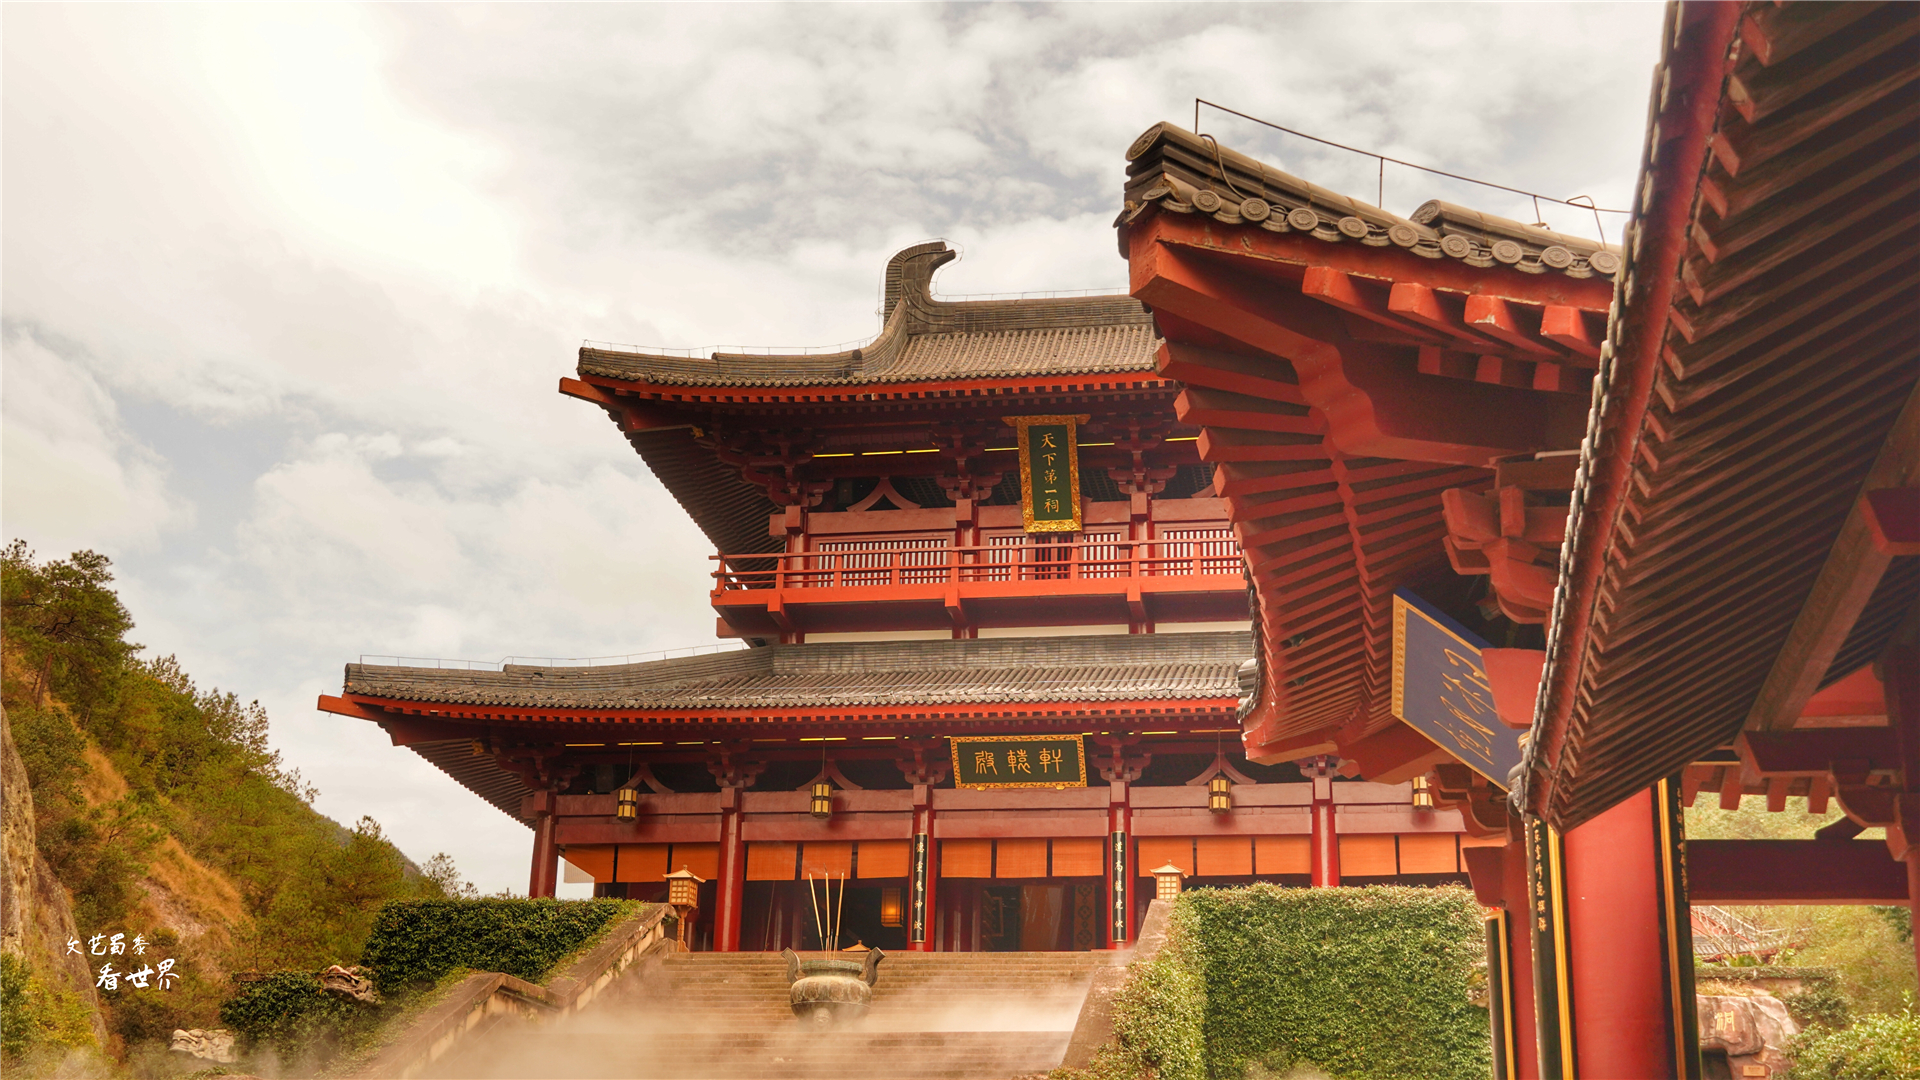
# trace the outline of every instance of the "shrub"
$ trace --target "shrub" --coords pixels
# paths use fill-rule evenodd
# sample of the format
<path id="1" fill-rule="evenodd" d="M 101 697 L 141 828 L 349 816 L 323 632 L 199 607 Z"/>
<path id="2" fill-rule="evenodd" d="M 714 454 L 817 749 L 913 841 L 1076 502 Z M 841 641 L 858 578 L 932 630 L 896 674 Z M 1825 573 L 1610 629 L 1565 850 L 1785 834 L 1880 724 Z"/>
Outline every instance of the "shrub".
<path id="1" fill-rule="evenodd" d="M 0 1057 L 12 1063 L 37 1048 L 78 1049 L 96 1047 L 88 1004 L 70 989 L 49 983 L 38 976 L 26 960 L 13 954 L 0 954 Z"/>
<path id="2" fill-rule="evenodd" d="M 425 987 L 456 967 L 501 972 L 539 983 L 556 963 L 642 905 L 623 900 L 601 899 L 581 901 L 491 898 L 485 899 L 393 901 L 380 908 L 361 960 L 372 967 L 375 984 L 384 995 Z"/>
<path id="3" fill-rule="evenodd" d="M 348 998 L 323 992 L 314 972 L 275 972 L 242 983 L 234 995 L 220 1005 L 220 1022 L 243 1038 L 250 1048 L 259 1049 L 271 1046 L 283 1061 L 293 1061 L 327 1051 L 339 1040 L 341 1030 L 353 1028 L 361 1014 L 373 1012 Z"/>
<path id="4" fill-rule="evenodd" d="M 1848 1002 L 1831 980 L 1810 981 L 1804 989 L 1785 995 L 1782 1000 L 1795 1020 L 1803 1027 L 1818 1025 L 1829 1028 L 1844 1028 L 1851 1022 Z"/>
<path id="5" fill-rule="evenodd" d="M 1385 886 L 1309 890 L 1257 884 L 1243 889 L 1192 891 L 1180 897 L 1171 921 L 1167 946 L 1154 961 L 1137 966 L 1115 1002 L 1115 1046 L 1092 1070 L 1101 1075 L 1155 1075 L 1169 1079 L 1232 1078 L 1304 1066 L 1323 1070 L 1337 1080 L 1397 1080 L 1404 1077 L 1477 1080 L 1491 1068 L 1488 1012 L 1468 1001 L 1475 968 L 1484 951 L 1482 916 L 1468 891 L 1456 888 L 1432 889 Z"/>
<path id="6" fill-rule="evenodd" d="M 1194 939 L 1191 908 L 1178 905 L 1169 924 L 1167 941 L 1157 958 L 1136 967 L 1116 995 L 1113 1005 L 1115 1041 L 1125 1051 L 1117 1061 L 1112 1056 L 1095 1066 L 1096 1074 L 1117 1076 L 1141 1075 L 1144 1069 L 1124 1067 L 1131 1062 L 1166 1080 L 1198 1080 L 1205 1075 L 1204 1029 L 1206 996 L 1203 968 Z"/>
<path id="7" fill-rule="evenodd" d="M 1815 1026 L 1794 1040 L 1787 1051 L 1795 1063 L 1789 1077 L 1793 1080 L 1905 1080 L 1920 1075 L 1920 1016 L 1910 1010 L 1896 1015 L 1877 1014 L 1862 1016 L 1842 1031 Z"/>

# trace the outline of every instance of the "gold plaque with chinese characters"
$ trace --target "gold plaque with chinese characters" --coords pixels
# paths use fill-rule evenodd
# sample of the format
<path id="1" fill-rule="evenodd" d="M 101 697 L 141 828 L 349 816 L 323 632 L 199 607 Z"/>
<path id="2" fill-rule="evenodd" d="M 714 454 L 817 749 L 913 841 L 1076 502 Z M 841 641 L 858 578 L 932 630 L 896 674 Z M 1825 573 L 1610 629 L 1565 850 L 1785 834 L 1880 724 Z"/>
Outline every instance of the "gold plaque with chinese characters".
<path id="1" fill-rule="evenodd" d="M 1022 518 L 1026 532 L 1079 532 L 1082 526 L 1077 453 L 1077 426 L 1089 420 L 1087 415 L 1004 417 L 1003 421 L 1016 429 L 1022 489 Z"/>
<path id="2" fill-rule="evenodd" d="M 949 740 L 952 749 L 955 787 L 967 789 L 1046 787 L 1086 787 L 1086 763 L 1081 736 L 1075 735 L 1010 735 L 993 737 L 953 737 Z"/>

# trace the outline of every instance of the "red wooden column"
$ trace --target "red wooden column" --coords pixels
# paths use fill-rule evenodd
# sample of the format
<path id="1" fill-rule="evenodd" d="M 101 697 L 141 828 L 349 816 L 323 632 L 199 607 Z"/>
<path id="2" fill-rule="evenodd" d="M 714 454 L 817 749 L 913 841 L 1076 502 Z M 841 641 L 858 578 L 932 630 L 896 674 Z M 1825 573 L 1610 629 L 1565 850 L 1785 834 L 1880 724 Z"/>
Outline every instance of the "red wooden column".
<path id="1" fill-rule="evenodd" d="M 909 951 L 934 951 L 937 945 L 935 898 L 939 871 L 934 856 L 932 830 L 933 819 L 932 786 L 917 782 L 913 788 L 914 810 L 914 825 L 910 852 Z"/>
<path id="2" fill-rule="evenodd" d="M 746 871 L 746 848 L 742 837 L 740 786 L 723 786 L 721 790 L 721 835 L 719 857 L 719 872 L 715 892 L 715 911 L 712 938 L 714 952 L 739 952 Z"/>
<path id="3" fill-rule="evenodd" d="M 1323 757 L 1316 759 L 1312 772 L 1312 805 L 1310 855 L 1311 886 L 1316 887 L 1337 887 L 1340 883 L 1340 868 L 1336 816 L 1331 784 L 1332 778 L 1327 760 Z"/>
<path id="4" fill-rule="evenodd" d="M 1504 847 L 1468 847 L 1463 852 L 1477 900 L 1484 907 L 1499 910 L 1499 916 L 1486 921 L 1491 1015 L 1495 1054 L 1493 1080 L 1541 1080 L 1534 1005 L 1534 968 L 1531 944 L 1535 923 L 1529 891 L 1528 852 L 1524 837 L 1517 839 L 1510 834 Z"/>
<path id="5" fill-rule="evenodd" d="M 1677 785 L 1662 781 L 1563 835 L 1567 1004 L 1570 1009 L 1575 1075 L 1582 1077 L 1632 1077 L 1650 1080 L 1695 1080 L 1701 1075 L 1692 977 L 1693 960 L 1684 881 L 1684 837 L 1678 829 Z"/>
<path id="6" fill-rule="evenodd" d="M 1531 945 L 1532 904 L 1528 894 L 1527 856 L 1524 840 L 1510 840 L 1502 850 L 1501 883 L 1508 913 L 1505 974 L 1508 982 L 1506 1007 L 1511 1011 L 1505 1018 L 1509 1035 L 1507 1041 L 1508 1075 L 1497 1080 L 1540 1080 L 1542 1074 L 1539 1060 L 1535 1011 L 1534 966 Z"/>
<path id="7" fill-rule="evenodd" d="M 1920 608 L 1915 609 L 1901 625 L 1875 665 L 1882 682 L 1889 724 L 1894 732 L 1900 757 L 1902 790 L 1898 797 L 1898 823 L 1886 832 L 1891 853 L 1907 864 L 1909 906 L 1920 921 Z M 1916 968 L 1920 970 L 1920 934 L 1914 937 Z"/>
<path id="8" fill-rule="evenodd" d="M 528 795 L 523 802 L 523 816 L 531 818 L 534 832 L 534 840 L 528 894 L 531 898 L 552 898 L 556 895 L 558 872 L 558 850 L 555 837 L 555 796 L 553 790 L 537 790 Z"/>
<path id="9" fill-rule="evenodd" d="M 1915 923 L 1920 925 L 1920 844 L 1909 848 L 1905 861 L 1907 869 L 1909 904 Z M 1915 935 L 1914 946 L 1915 951 L 1916 969 L 1920 972 L 1920 935 Z"/>

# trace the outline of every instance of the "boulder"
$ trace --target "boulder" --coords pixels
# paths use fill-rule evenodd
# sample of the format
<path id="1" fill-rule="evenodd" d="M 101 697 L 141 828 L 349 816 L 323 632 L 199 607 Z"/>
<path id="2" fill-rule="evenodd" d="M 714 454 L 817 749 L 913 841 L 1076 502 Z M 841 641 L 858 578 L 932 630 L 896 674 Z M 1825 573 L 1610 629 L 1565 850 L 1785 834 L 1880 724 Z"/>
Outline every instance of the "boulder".
<path id="1" fill-rule="evenodd" d="M 1734 1075 L 1783 1076 L 1790 1065 L 1783 1050 L 1799 1030 L 1783 1002 L 1769 994 L 1756 993 L 1742 996 L 1701 994 L 1696 997 L 1701 1050 L 1705 1052 L 1718 1051 L 1725 1054 Z M 1742 1070 L 1751 1066 L 1764 1067 L 1765 1073 L 1749 1073 Z"/>
<path id="2" fill-rule="evenodd" d="M 177 1029 L 171 1034 L 170 1051 L 185 1054 L 196 1059 L 211 1061 L 220 1064 L 229 1064 L 238 1060 L 234 1050 L 235 1038 L 232 1033 L 223 1029 Z"/>

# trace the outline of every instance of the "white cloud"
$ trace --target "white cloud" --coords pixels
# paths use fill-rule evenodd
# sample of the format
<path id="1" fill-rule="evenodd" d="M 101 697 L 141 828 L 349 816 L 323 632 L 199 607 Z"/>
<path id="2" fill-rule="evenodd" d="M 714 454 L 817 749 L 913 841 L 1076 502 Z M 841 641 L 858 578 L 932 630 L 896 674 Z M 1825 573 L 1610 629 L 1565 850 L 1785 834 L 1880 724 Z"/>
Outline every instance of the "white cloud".
<path id="1" fill-rule="evenodd" d="M 1518 186 L 1623 199 L 1635 167 L 1659 7 L 1309 5 L 109 7 L 15 5 L 4 10 L 4 107 L 5 528 L 50 551 L 92 545 L 113 555 L 142 640 L 210 682 L 269 704 L 279 746 L 323 789 L 321 808 L 345 821 L 372 812 L 416 858 L 446 848 L 486 889 L 525 887 L 526 832 L 366 725 L 312 712 L 359 653 L 598 656 L 711 641 L 707 543 L 597 410 L 554 393 L 580 338 L 675 346 L 831 344 L 872 335 L 882 264 L 900 245 L 944 235 L 967 251 L 938 281 L 946 294 L 1125 286 L 1112 232 L 1128 142 L 1156 120 L 1189 123 L 1196 93 L 1332 138 Z M 1317 182 L 1372 195 L 1373 165 L 1214 114 L 1202 125 Z M 1529 214 L 1515 199 L 1390 171 L 1387 204 L 1402 213 L 1433 194 Z"/>
<path id="2" fill-rule="evenodd" d="M 110 393 L 87 371 L 21 329 L 9 327 L 0 346 L 4 351 L 4 424 L 0 426 L 0 461 L 4 462 L 5 527 L 9 535 L 26 539 L 46 557 L 62 558 L 80 548 L 110 549 L 150 547 L 166 531 L 190 526 L 192 510 L 168 494 L 165 463 L 150 450 L 126 436 Z"/>

